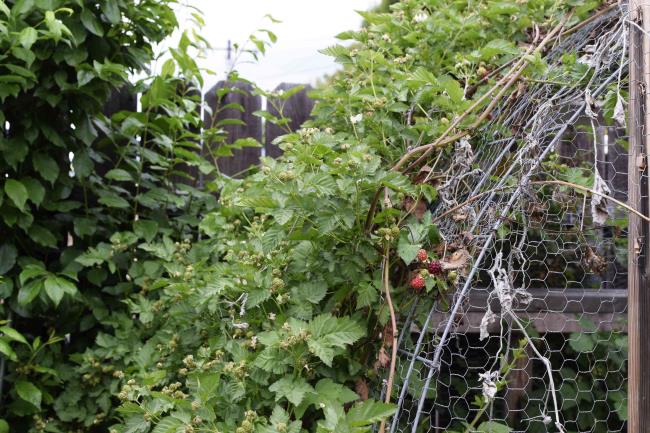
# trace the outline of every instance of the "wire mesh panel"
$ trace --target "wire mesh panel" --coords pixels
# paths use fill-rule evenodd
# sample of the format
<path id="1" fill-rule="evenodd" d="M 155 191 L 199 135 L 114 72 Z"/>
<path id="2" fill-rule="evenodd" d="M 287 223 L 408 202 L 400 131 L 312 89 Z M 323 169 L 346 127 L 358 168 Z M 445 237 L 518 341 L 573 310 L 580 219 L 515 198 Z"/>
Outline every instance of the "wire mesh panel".
<path id="1" fill-rule="evenodd" d="M 443 298 L 420 297 L 402 321 L 396 379 L 398 410 L 385 429 L 391 432 L 617 432 L 626 431 L 627 403 L 627 343 L 625 315 L 627 310 L 628 198 L 628 143 L 626 128 L 629 28 L 626 5 L 620 4 L 604 10 L 577 28 L 562 34 L 544 56 L 548 71 L 543 79 L 523 80 L 511 97 L 499 104 L 490 121 L 470 137 L 459 139 L 448 159 L 440 157 L 429 169 L 436 172 L 436 164 L 447 164 L 437 186 L 439 199 L 431 207 L 442 237 L 439 255 L 448 263 L 454 263 L 454 285 Z"/>

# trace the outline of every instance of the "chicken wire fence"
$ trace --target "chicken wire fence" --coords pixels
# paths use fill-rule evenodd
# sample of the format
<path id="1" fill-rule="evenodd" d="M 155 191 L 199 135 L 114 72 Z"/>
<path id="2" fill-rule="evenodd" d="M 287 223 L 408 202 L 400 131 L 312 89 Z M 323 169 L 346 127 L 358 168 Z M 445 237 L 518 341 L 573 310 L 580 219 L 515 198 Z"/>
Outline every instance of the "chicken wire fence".
<path id="1" fill-rule="evenodd" d="M 437 185 L 439 197 L 432 209 L 433 216 L 446 214 L 438 223 L 444 249 L 442 257 L 467 261 L 448 297 L 433 301 L 423 294 L 401 320 L 393 398 L 398 410 L 385 426 L 386 432 L 626 432 L 627 402 L 627 343 L 625 315 L 627 309 L 628 211 L 605 196 L 627 203 L 628 159 L 626 124 L 630 31 L 636 24 L 629 22 L 626 4 L 611 6 L 575 30 L 561 34 L 544 57 L 548 66 L 545 79 L 522 81 L 515 93 L 498 105 L 490 121 L 468 139 L 459 140 L 450 156 L 430 162 L 431 170 L 445 173 Z"/>

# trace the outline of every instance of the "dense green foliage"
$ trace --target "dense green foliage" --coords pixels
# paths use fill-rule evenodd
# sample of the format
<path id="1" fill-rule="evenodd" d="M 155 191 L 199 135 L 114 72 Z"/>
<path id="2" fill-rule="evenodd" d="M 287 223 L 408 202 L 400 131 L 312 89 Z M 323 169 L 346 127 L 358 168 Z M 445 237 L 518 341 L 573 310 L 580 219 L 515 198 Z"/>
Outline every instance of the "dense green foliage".
<path id="1" fill-rule="evenodd" d="M 346 67 L 319 95 L 320 101 L 308 126 L 277 141 L 286 154 L 277 160 L 264 159 L 260 168 L 244 179 L 228 179 L 218 175 L 213 159 L 251 141 L 227 145 L 222 125 L 203 130 L 196 94 L 203 82 L 192 56 L 203 42 L 183 36 L 159 75 L 139 81 L 134 90 L 142 93 L 140 113 L 119 112 L 107 119 L 100 112 L 110 92 L 152 60 L 151 44 L 171 34 L 176 22 L 167 2 L 118 0 L 100 2 L 19 0 L 0 2 L 2 115 L 10 125 L 0 143 L 2 234 L 0 254 L 2 312 L 12 328 L 1 328 L 0 349 L 8 361 L 1 415 L 16 431 L 217 432 L 255 433 L 364 432 L 394 409 L 363 394 L 378 396 L 386 365 L 388 310 L 382 296 L 382 259 L 389 260 L 393 296 L 400 315 L 412 298 L 407 267 L 422 246 L 434 251 L 438 235 L 427 214 L 407 216 L 402 207 L 406 197 L 435 198 L 436 190 L 389 169 L 408 147 L 429 142 L 473 102 L 466 89 L 476 84 L 475 99 L 494 82 L 493 78 L 477 85 L 487 72 L 521 54 L 518 43 L 530 42 L 528 30 L 534 22 L 548 30 L 572 7 L 571 24 L 585 17 L 599 2 L 537 0 L 489 2 L 410 0 L 393 5 L 390 13 L 367 13 L 365 29 L 340 35 L 354 44 L 325 49 Z M 431 299 L 448 295 L 454 276 L 430 276 L 425 285 Z M 387 187 L 387 194 L 369 225 L 365 219 L 376 191 Z M 533 75 L 545 64 L 539 55 L 525 73 Z M 188 165 L 201 175 L 202 183 L 185 175 Z M 208 158 L 196 152 L 202 139 Z M 471 114 L 460 128 L 476 119 Z"/>

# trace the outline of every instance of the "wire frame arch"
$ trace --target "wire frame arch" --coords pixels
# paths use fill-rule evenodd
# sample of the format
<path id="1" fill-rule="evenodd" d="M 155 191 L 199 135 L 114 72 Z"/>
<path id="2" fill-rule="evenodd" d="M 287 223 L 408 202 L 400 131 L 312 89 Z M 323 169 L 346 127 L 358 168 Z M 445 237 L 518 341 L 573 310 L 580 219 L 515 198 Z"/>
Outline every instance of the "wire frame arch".
<path id="1" fill-rule="evenodd" d="M 623 203 L 628 199 L 628 157 L 626 123 L 628 80 L 629 25 L 627 6 L 622 3 L 607 9 L 571 32 L 561 34 L 543 57 L 547 67 L 544 79 L 522 80 L 511 97 L 497 105 L 491 119 L 470 136 L 458 140 L 445 163 L 432 162 L 429 171 L 439 173 L 438 200 L 430 206 L 444 245 L 441 255 L 465 254 L 468 264 L 459 270 L 455 285 L 443 299 L 433 300 L 422 294 L 401 317 L 395 385 L 392 395 L 398 409 L 386 424 L 385 431 L 414 433 L 489 432 L 626 432 L 627 393 L 626 388 L 627 337 L 623 332 L 627 308 L 628 210 L 607 198 Z"/>

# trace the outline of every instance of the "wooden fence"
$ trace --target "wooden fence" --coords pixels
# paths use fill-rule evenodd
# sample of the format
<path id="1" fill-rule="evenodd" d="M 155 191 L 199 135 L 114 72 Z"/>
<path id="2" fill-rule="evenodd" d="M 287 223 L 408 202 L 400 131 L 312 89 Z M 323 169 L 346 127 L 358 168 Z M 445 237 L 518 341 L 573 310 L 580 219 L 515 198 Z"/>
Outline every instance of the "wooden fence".
<path id="1" fill-rule="evenodd" d="M 275 116 L 279 115 L 277 107 L 282 107 L 282 115 L 290 120 L 289 125 L 290 131 L 296 131 L 309 117 L 315 101 L 307 95 L 312 86 L 307 85 L 300 91 L 292 95 L 284 101 L 264 101 L 262 97 L 253 94 L 253 85 L 241 82 L 232 82 L 220 81 L 203 95 L 205 103 L 216 113 L 218 105 L 222 107 L 228 104 L 237 104 L 243 107 L 243 111 L 233 108 L 227 108 L 218 112 L 214 117 L 206 111 L 204 118 L 205 125 L 210 128 L 214 123 L 226 119 L 233 119 L 242 121 L 242 123 L 224 125 L 223 127 L 228 133 L 228 142 L 231 143 L 238 139 L 252 137 L 264 145 L 260 148 L 244 148 L 240 150 L 235 150 L 233 156 L 220 158 L 218 162 L 220 170 L 227 175 L 235 175 L 242 172 L 251 166 L 259 163 L 260 157 L 265 156 L 278 157 L 282 151 L 276 146 L 272 144 L 273 140 L 287 131 L 252 114 L 256 111 L 266 109 Z M 123 110 L 132 111 L 137 111 L 137 97 L 126 89 L 115 91 L 105 106 L 104 113 L 108 116 Z M 285 91 L 303 85 L 292 83 L 280 83 L 273 92 Z M 218 91 L 228 85 L 229 91 L 219 99 Z"/>

